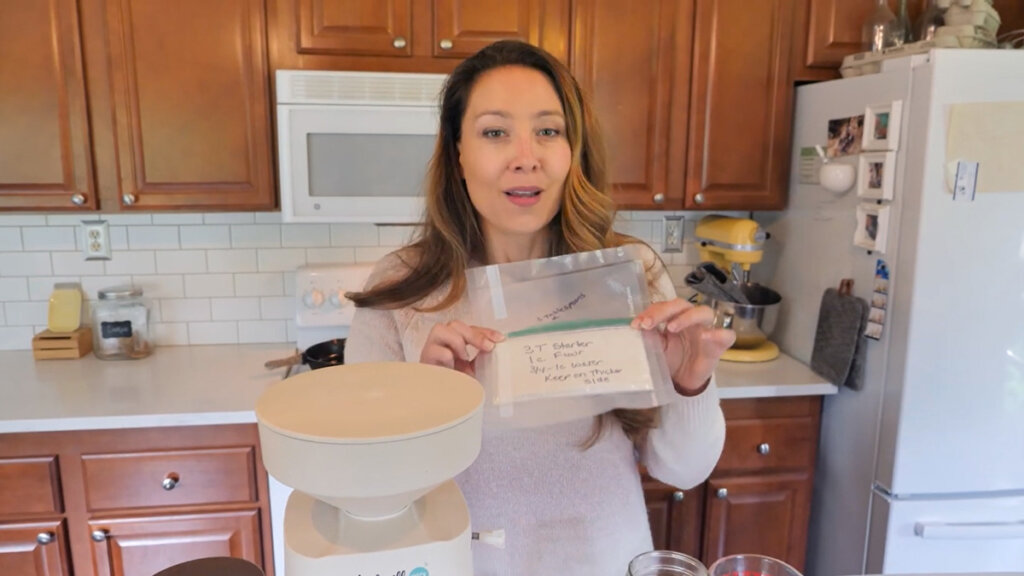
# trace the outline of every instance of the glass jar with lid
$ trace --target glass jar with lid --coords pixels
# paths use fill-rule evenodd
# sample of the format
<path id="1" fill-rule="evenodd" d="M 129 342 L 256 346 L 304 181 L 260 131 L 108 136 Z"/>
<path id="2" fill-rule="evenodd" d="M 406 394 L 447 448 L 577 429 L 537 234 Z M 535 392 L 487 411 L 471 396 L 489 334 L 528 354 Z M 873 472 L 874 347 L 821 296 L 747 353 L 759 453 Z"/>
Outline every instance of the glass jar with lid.
<path id="1" fill-rule="evenodd" d="M 143 291 L 140 287 L 130 286 L 117 286 L 100 290 L 98 294 L 98 300 L 92 304 L 93 334 L 93 344 L 94 354 L 100 359 L 137 359 L 146 357 L 152 352 L 153 346 L 150 339 L 149 328 L 149 307 L 143 300 Z"/>

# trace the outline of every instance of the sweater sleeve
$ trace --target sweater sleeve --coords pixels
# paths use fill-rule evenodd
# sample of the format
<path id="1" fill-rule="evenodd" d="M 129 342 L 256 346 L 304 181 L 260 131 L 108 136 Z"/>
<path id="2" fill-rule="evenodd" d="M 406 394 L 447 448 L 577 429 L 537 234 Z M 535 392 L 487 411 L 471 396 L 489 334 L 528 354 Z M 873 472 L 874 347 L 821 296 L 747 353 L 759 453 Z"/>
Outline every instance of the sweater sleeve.
<path id="1" fill-rule="evenodd" d="M 715 380 L 713 376 L 711 383 L 704 392 L 694 397 L 678 397 L 660 408 L 660 424 L 648 432 L 646 442 L 641 452 L 641 461 L 653 477 L 667 484 L 683 489 L 688 489 L 701 483 L 708 477 L 717 463 L 723 449 L 725 437 L 725 420 L 720 406 Z"/>

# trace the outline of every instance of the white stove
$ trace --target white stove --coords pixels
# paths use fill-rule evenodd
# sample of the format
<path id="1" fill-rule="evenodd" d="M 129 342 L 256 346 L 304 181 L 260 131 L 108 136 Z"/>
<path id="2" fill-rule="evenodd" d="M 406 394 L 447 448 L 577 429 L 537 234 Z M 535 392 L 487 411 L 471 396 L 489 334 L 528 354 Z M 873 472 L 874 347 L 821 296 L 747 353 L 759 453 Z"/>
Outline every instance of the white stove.
<path id="1" fill-rule="evenodd" d="M 374 264 L 318 264 L 301 266 L 296 270 L 294 291 L 295 299 L 296 346 L 299 352 L 317 343 L 337 338 L 347 338 L 355 307 L 343 294 L 364 289 Z M 275 575 L 284 576 L 284 511 L 292 489 L 268 474 Z M 301 365 L 294 367 L 288 374 L 293 375 L 309 369 Z"/>

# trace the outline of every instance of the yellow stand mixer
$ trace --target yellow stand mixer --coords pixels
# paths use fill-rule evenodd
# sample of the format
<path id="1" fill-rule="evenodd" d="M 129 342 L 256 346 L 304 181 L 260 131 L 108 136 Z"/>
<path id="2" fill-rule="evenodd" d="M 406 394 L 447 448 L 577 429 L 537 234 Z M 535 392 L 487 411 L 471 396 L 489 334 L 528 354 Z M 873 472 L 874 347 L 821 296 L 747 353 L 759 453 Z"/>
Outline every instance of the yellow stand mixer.
<path id="1" fill-rule="evenodd" d="M 722 360 L 741 362 L 760 362 L 769 361 L 779 356 L 779 347 L 768 339 L 774 327 L 781 298 L 779 294 L 761 285 L 749 282 L 750 266 L 761 261 L 767 234 L 754 220 L 713 215 L 702 218 L 696 225 L 695 238 L 698 243 L 701 260 L 712 263 L 739 284 L 742 291 L 750 303 L 746 304 L 724 301 L 699 292 L 701 303 L 708 305 L 715 311 L 715 325 L 735 330 L 737 337 L 735 344 L 723 354 Z"/>

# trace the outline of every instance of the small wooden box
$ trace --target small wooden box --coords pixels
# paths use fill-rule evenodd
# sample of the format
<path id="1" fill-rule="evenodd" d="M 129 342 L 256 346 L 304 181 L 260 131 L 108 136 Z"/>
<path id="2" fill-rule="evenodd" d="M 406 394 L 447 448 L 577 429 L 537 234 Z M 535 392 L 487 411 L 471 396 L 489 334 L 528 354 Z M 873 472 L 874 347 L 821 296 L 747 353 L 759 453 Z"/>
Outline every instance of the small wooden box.
<path id="1" fill-rule="evenodd" d="M 92 351 L 92 331 L 90 327 L 81 327 L 70 333 L 57 333 L 45 330 L 35 335 L 32 341 L 33 356 L 36 360 L 53 359 L 74 359 L 79 358 Z"/>

